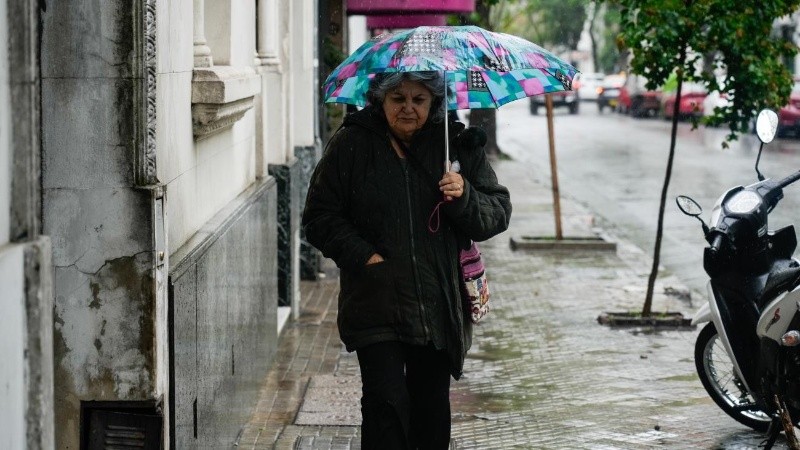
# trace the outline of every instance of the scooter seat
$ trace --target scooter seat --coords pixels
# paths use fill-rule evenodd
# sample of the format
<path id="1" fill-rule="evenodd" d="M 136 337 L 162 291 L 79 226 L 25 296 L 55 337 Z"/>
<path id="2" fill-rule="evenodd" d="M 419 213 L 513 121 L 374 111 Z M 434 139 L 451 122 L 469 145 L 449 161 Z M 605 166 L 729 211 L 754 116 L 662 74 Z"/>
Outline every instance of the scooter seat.
<path id="1" fill-rule="evenodd" d="M 771 300 L 777 295 L 782 292 L 794 288 L 800 281 L 800 267 L 796 261 L 792 260 L 781 260 L 774 264 L 766 282 L 764 289 L 757 303 L 760 309 L 764 307 L 766 303 Z"/>

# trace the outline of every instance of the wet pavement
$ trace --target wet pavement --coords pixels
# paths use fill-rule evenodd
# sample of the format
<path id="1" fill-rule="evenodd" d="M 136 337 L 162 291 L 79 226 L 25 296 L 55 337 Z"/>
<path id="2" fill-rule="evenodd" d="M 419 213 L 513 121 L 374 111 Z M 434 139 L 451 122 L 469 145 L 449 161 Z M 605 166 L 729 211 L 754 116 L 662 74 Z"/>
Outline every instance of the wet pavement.
<path id="1" fill-rule="evenodd" d="M 462 379 L 453 383 L 451 396 L 453 416 L 452 448 L 467 449 L 755 449 L 764 438 L 725 416 L 706 394 L 696 374 L 693 360 L 694 342 L 699 330 L 613 329 L 596 323 L 599 313 L 611 311 L 635 311 L 641 308 L 651 261 L 644 250 L 616 233 L 613 226 L 597 227 L 597 213 L 565 194 L 561 201 L 565 235 L 586 237 L 598 231 L 618 243 L 618 251 L 513 251 L 508 244 L 512 236 L 553 236 L 552 196 L 545 181 L 550 174 L 520 160 L 494 163 L 499 179 L 511 189 L 514 211 L 510 230 L 482 244 L 492 290 L 493 310 L 483 324 L 477 327 Z M 331 276 L 320 282 L 302 282 L 302 316 L 283 331 L 278 354 L 262 389 L 260 401 L 252 419 L 239 438 L 238 449 L 358 449 L 359 445 L 358 365 L 354 355 L 344 352 L 336 331 L 336 306 L 337 278 Z M 656 285 L 655 311 L 679 311 L 690 316 L 704 301 L 693 291 L 689 301 L 685 295 L 667 295 L 663 292 L 691 292 L 680 279 L 665 272 Z M 787 448 L 782 438 L 776 448 Z"/>

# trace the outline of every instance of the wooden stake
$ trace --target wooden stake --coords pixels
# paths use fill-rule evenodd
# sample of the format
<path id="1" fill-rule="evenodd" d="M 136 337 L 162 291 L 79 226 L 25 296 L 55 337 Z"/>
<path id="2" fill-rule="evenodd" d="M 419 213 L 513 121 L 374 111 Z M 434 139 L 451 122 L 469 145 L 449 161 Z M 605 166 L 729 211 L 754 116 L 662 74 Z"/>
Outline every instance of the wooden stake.
<path id="1" fill-rule="evenodd" d="M 554 210 L 556 233 L 556 240 L 563 240 L 560 206 L 560 198 L 555 149 L 554 139 L 553 110 L 552 95 L 547 93 L 545 97 L 549 140 L 549 150 L 551 173 L 552 187 Z"/>

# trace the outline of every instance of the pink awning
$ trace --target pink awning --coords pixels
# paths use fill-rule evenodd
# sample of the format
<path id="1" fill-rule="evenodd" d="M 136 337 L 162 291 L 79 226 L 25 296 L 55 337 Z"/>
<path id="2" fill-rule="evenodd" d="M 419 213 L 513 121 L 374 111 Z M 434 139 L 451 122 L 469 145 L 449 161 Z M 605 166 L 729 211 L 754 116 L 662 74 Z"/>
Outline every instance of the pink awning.
<path id="1" fill-rule="evenodd" d="M 475 7 L 475 0 L 347 0 L 347 14 L 352 15 L 385 15 L 405 13 L 434 14 L 446 14 L 465 13 L 474 11 Z"/>
<path id="2" fill-rule="evenodd" d="M 405 15 L 373 15 L 367 17 L 367 29 L 398 29 L 413 28 L 419 26 L 442 26 L 446 24 L 446 15 L 420 14 L 407 14 Z"/>

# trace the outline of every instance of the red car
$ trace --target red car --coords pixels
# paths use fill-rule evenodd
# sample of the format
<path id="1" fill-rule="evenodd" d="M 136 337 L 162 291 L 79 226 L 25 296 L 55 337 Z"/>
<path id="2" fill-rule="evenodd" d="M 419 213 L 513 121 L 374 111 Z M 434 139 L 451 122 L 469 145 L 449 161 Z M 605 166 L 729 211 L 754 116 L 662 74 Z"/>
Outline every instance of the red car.
<path id="1" fill-rule="evenodd" d="M 618 110 L 623 113 L 627 113 L 634 117 L 640 117 L 657 116 L 661 108 L 661 92 L 655 91 L 647 90 L 646 85 L 647 80 L 643 77 L 638 75 L 632 75 L 627 78 L 625 83 L 620 89 Z"/>
<path id="2" fill-rule="evenodd" d="M 777 132 L 778 137 L 785 136 L 788 132 L 796 136 L 800 136 L 800 79 L 795 79 L 790 98 L 790 103 L 779 110 L 779 122 Z"/>
<path id="3" fill-rule="evenodd" d="M 657 116 L 661 106 L 661 93 L 656 91 L 642 91 L 630 94 L 627 87 L 623 86 L 620 91 L 619 102 L 619 110 L 624 113 L 628 113 L 634 117 L 638 117 Z"/>
<path id="4" fill-rule="evenodd" d="M 681 100 L 678 111 L 678 118 L 699 117 L 703 116 L 703 102 L 708 94 L 702 86 L 688 84 L 683 86 Z M 664 95 L 663 102 L 664 119 L 672 119 L 676 97 L 675 92 Z"/>

